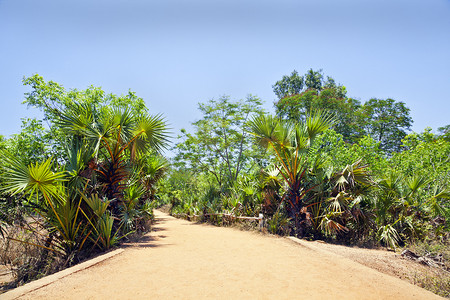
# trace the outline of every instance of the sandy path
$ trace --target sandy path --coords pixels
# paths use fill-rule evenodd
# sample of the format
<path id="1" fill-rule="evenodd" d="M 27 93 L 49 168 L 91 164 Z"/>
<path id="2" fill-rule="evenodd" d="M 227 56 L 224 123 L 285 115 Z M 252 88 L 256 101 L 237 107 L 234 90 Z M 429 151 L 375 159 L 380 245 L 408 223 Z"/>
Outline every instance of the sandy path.
<path id="1" fill-rule="evenodd" d="M 175 219 L 163 213 L 155 211 L 157 222 L 152 232 L 144 237 L 144 242 L 128 246 L 124 252 L 87 269 L 75 273 L 25 295 L 22 299 L 203 299 L 330 299 L 433 299 L 438 297 L 427 291 L 399 279 L 381 273 L 335 254 L 316 251 L 284 238 L 265 236 L 255 233 L 191 223 L 183 220 Z"/>

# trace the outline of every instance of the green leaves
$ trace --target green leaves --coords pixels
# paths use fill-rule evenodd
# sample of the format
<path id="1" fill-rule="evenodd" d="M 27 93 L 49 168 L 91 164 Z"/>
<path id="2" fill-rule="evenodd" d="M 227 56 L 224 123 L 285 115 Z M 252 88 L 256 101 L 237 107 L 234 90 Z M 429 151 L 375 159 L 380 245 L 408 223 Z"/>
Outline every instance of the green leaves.
<path id="1" fill-rule="evenodd" d="M 156 115 L 154 116 L 144 116 L 138 117 L 135 128 L 133 132 L 134 136 L 138 138 L 134 141 L 135 145 L 134 147 L 138 152 L 143 153 L 145 150 L 152 149 L 158 152 L 168 147 L 169 141 L 169 132 L 166 123 L 164 119 L 161 115 Z"/>
<path id="2" fill-rule="evenodd" d="M 306 131 L 307 129 L 309 139 L 313 139 L 314 138 L 320 133 L 331 127 L 335 121 L 333 116 L 330 114 L 320 110 L 315 112 L 314 112 L 306 118 Z"/>
<path id="3" fill-rule="evenodd" d="M 303 76 L 299 76 L 298 72 L 294 70 L 291 74 L 290 76 L 283 76 L 282 80 L 278 81 L 272 86 L 275 94 L 276 94 L 279 99 L 283 98 L 287 96 L 298 94 L 302 91 L 304 84 L 304 80 Z"/>
<path id="4" fill-rule="evenodd" d="M 315 72 L 311 69 L 303 76 L 299 76 L 295 69 L 290 76 L 283 76 L 282 80 L 276 82 L 273 89 L 279 100 L 275 103 L 276 115 L 292 122 L 301 122 L 305 120 L 307 115 L 316 110 L 322 110 L 334 115 L 336 119 L 332 128 L 342 135 L 346 142 L 355 142 L 365 135 L 369 135 L 381 144 L 381 149 L 389 153 L 400 151 L 401 140 L 410 128 L 413 121 L 409 114 L 410 111 L 403 102 L 398 102 L 392 99 L 371 99 L 362 105 L 359 101 L 346 96 L 346 88 L 341 85 L 337 85 L 334 79 L 329 76 L 325 82 L 321 70 Z"/>
<path id="5" fill-rule="evenodd" d="M 305 121 L 307 116 L 312 114 L 316 110 L 321 110 L 336 117 L 332 128 L 341 134 L 346 141 L 356 141 L 360 134 L 361 128 L 358 118 L 359 116 L 355 112 L 360 108 L 360 101 L 346 97 L 346 91 L 345 87 L 341 85 L 337 85 L 334 79 L 328 76 L 325 82 L 321 70 L 317 71 L 310 70 L 303 76 L 299 76 L 295 70 L 290 77 L 285 76 L 273 86 L 275 94 L 280 98 L 275 104 L 276 114 L 282 118 L 296 123 Z"/>
<path id="6" fill-rule="evenodd" d="M 385 99 L 387 100 L 373 98 L 366 102 L 361 108 L 360 112 L 363 122 L 363 126 L 365 133 L 372 136 L 373 138 L 381 143 L 381 148 L 390 153 L 396 151 L 400 151 L 401 141 L 406 135 L 406 131 L 410 129 L 413 121 L 409 114 L 410 109 L 405 106 L 405 103 L 396 101 L 392 99 Z"/>
<path id="7" fill-rule="evenodd" d="M 89 197 L 82 193 L 80 193 L 81 196 L 84 201 L 88 204 L 92 211 L 96 216 L 100 218 L 106 211 L 109 205 L 110 201 L 106 199 L 100 199 L 97 194 L 90 195 Z"/>
<path id="8" fill-rule="evenodd" d="M 37 200 L 41 194 L 46 197 L 55 196 L 57 200 L 61 192 L 61 182 L 66 180 L 64 172 L 52 172 L 52 159 L 50 158 L 41 163 L 30 164 L 27 168 L 21 161 L 6 152 L 2 152 L 1 155 L 2 159 L 7 163 L 3 165 L 4 171 L 3 175 L 4 181 L 4 191 L 13 195 L 20 193 L 25 193 L 31 200 L 35 194 Z"/>
<path id="9" fill-rule="evenodd" d="M 340 172 L 335 175 L 333 179 L 340 191 L 347 189 L 352 189 L 358 184 L 365 186 L 372 186 L 374 183 L 368 171 L 368 165 L 362 163 L 362 160 L 358 160 L 352 164 L 347 166 Z"/>
<path id="10" fill-rule="evenodd" d="M 443 189 L 436 186 L 433 191 L 433 193 L 431 197 L 427 200 L 427 202 L 434 217 L 439 216 L 445 217 L 446 219 L 450 219 L 450 208 L 448 204 L 450 199 L 450 191 L 447 187 L 447 189 Z"/>
<path id="11" fill-rule="evenodd" d="M 118 235 L 118 231 L 114 234 L 112 234 L 113 224 L 114 218 L 110 215 L 107 212 L 100 217 L 97 225 L 97 229 L 98 239 L 100 242 L 104 250 L 110 249 L 113 246 L 117 244 L 119 240 Z"/>
<path id="12" fill-rule="evenodd" d="M 289 148 L 291 140 L 291 128 L 290 124 L 284 122 L 278 118 L 270 115 L 259 115 L 251 119 L 249 123 L 249 129 L 251 133 L 255 138 L 259 145 L 266 148 L 271 147 L 275 145 L 283 145 Z"/>
<path id="13" fill-rule="evenodd" d="M 151 164 L 151 156 L 159 156 L 158 152 L 168 147 L 169 137 L 166 122 L 161 115 L 150 116 L 143 100 L 130 91 L 125 97 L 107 94 L 99 88 L 90 87 L 85 90 L 66 90 L 56 82 L 47 82 L 38 74 L 24 80 L 24 84 L 31 86 L 31 92 L 27 93 L 25 103 L 41 110 L 49 129 L 43 127 L 42 120 L 28 119 L 24 121 L 22 132 L 5 142 L 0 135 L 1 189 L 3 193 L 2 210 L 0 214 L 0 235 L 15 241 L 31 244 L 26 240 L 8 236 L 9 232 L 4 230 L 4 222 L 17 227 L 16 219 L 8 218 L 3 202 L 8 204 L 8 210 L 19 211 L 27 217 L 20 219 L 20 225 L 26 224 L 23 230 L 30 231 L 37 238 L 32 244 L 50 251 L 43 252 L 37 265 L 41 267 L 52 264 L 56 254 L 68 265 L 83 259 L 96 246 L 107 250 L 132 230 L 144 231 L 152 212 L 151 203 L 145 203 L 145 199 L 153 199 L 156 183 L 164 174 L 168 163 L 161 160 Z M 130 179 L 130 170 L 137 173 Z"/>
<path id="14" fill-rule="evenodd" d="M 76 204 L 67 193 L 62 183 L 65 179 L 65 172 L 56 172 L 52 171 L 52 161 L 50 158 L 41 163 L 31 164 L 27 167 L 21 162 L 7 153 L 3 152 L 1 157 L 8 163 L 3 167 L 6 174 L 4 184 L 4 191 L 14 195 L 23 193 L 25 198 L 38 204 L 38 208 L 35 212 L 45 219 L 45 223 L 39 224 L 42 228 L 47 228 L 51 231 L 55 231 L 59 233 L 58 239 L 60 243 L 55 245 L 53 250 L 58 251 L 62 250 L 64 255 L 70 254 L 77 246 L 81 247 L 79 237 L 81 225 L 78 221 L 81 200 Z"/>
<path id="15" fill-rule="evenodd" d="M 254 117 L 249 123 L 250 132 L 253 134 L 257 142 L 264 147 L 273 149 L 279 161 L 285 161 L 296 157 L 298 158 L 301 151 L 309 148 L 312 140 L 316 135 L 325 130 L 331 125 L 333 120 L 331 116 L 325 113 L 319 111 L 308 117 L 306 123 L 293 124 L 272 116 L 267 116 L 263 115 Z"/>
<path id="16" fill-rule="evenodd" d="M 53 121 L 59 128 L 69 134 L 77 136 L 82 136 L 88 134 L 89 131 L 96 130 L 92 127 L 94 123 L 97 113 L 95 108 L 93 105 L 86 103 L 71 103 L 71 105 L 65 110 L 58 113 L 58 117 Z"/>
<path id="17" fill-rule="evenodd" d="M 299 216 L 303 214 L 308 215 L 303 203 L 305 195 L 315 187 L 305 188 L 311 184 L 305 180 L 307 169 L 307 155 L 311 145 L 316 135 L 326 129 L 331 125 L 332 119 L 329 115 L 319 111 L 308 117 L 306 123 L 293 124 L 271 116 L 258 116 L 253 118 L 249 123 L 249 127 L 257 142 L 264 147 L 270 149 L 275 157 L 276 161 L 275 167 L 284 180 L 286 187 L 286 191 L 282 198 L 287 202 L 287 210 L 289 215 L 295 222 L 294 226 L 298 230 L 305 226 Z"/>
<path id="18" fill-rule="evenodd" d="M 176 145 L 178 153 L 175 159 L 178 165 L 189 168 L 196 172 L 205 172 L 211 174 L 220 186 L 231 186 L 238 177 L 240 173 L 244 171 L 248 172 L 258 164 L 263 158 L 263 152 L 252 143 L 247 129 L 249 120 L 252 116 L 256 116 L 262 114 L 261 102 L 259 98 L 249 95 L 246 100 L 232 101 L 228 97 L 224 96 L 216 100 L 212 99 L 206 103 L 199 103 L 199 109 L 203 115 L 201 119 L 193 124 L 195 132 L 192 133 L 182 132 L 184 141 Z"/>

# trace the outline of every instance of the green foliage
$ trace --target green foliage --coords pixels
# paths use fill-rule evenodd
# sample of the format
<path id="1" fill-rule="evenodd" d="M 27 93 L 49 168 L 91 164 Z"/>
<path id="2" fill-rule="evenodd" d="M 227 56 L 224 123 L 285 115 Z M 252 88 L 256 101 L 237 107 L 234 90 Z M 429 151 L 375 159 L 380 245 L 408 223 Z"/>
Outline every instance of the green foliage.
<path id="1" fill-rule="evenodd" d="M 206 172 L 212 175 L 219 186 L 230 186 L 238 179 L 240 172 L 249 173 L 261 160 L 264 154 L 256 148 L 250 141 L 249 135 L 246 129 L 249 118 L 262 113 L 261 102 L 258 97 L 248 96 L 246 100 L 242 100 L 234 102 L 230 101 L 229 97 L 224 96 L 216 100 L 212 100 L 203 104 L 199 104 L 199 108 L 203 115 L 203 118 L 193 124 L 195 132 L 192 134 L 182 130 L 182 137 L 184 141 L 176 145 L 177 154 L 175 161 L 177 166 L 187 168 L 196 172 Z"/>
<path id="2" fill-rule="evenodd" d="M 286 235 L 289 233 L 289 224 L 290 220 L 287 216 L 283 214 L 282 210 L 277 210 L 272 216 L 271 218 L 266 221 L 267 223 L 267 228 L 269 232 L 273 234 Z"/>
<path id="3" fill-rule="evenodd" d="M 233 184 L 222 184 L 231 178 L 223 152 L 225 138 L 213 138 L 220 134 L 223 122 L 230 116 L 222 113 L 223 118 L 207 117 L 203 119 L 214 120 L 202 129 L 205 134 L 192 135 L 184 132 L 186 140 L 179 145 L 184 156 L 177 157 L 177 169 L 172 170 L 170 180 L 166 182 L 166 189 L 170 191 L 165 198 L 166 203 L 172 203 L 172 214 L 190 218 L 197 217 L 218 224 L 228 224 L 224 215 L 243 216 L 254 216 L 259 212 L 264 213 L 267 227 L 270 233 L 299 235 L 354 244 L 380 244 L 393 249 L 411 241 L 430 239 L 443 241 L 448 239 L 449 219 L 449 150 L 445 128 L 441 128 L 439 135 L 433 135 L 430 129 L 421 134 L 405 135 L 413 122 L 404 103 L 389 99 L 372 99 L 363 104 L 346 96 L 346 89 L 329 77 L 325 81 L 322 72 L 310 70 L 302 77 L 295 71 L 289 76 L 285 76 L 272 87 L 279 100 L 275 104 L 277 117 L 258 114 L 251 118 L 247 129 L 254 137 L 254 143 L 267 153 L 258 163 L 259 172 L 243 172 L 235 177 Z M 334 118 L 333 124 L 318 114 L 309 119 L 318 109 Z M 203 121 L 196 122 L 195 126 L 204 125 Z M 203 139 L 211 145 L 202 144 Z M 210 107 L 209 112 L 215 111 Z"/>
<path id="4" fill-rule="evenodd" d="M 313 71 L 311 68 L 305 75 L 304 77 L 305 79 L 305 84 L 308 89 L 312 89 L 319 90 L 322 88 L 323 80 L 322 70 L 317 71 Z"/>
<path id="5" fill-rule="evenodd" d="M 102 248 L 102 249 L 107 250 L 109 249 L 118 243 L 118 230 L 114 235 L 112 231 L 113 229 L 114 217 L 106 213 L 99 218 L 96 229 L 97 229 L 97 236 L 96 240 L 99 240 L 101 244 Z"/>
<path id="6" fill-rule="evenodd" d="M 388 158 L 379 147 L 379 143 L 369 136 L 362 137 L 357 143 L 352 144 L 346 143 L 343 136 L 332 129 L 328 129 L 318 136 L 316 137 L 314 145 L 312 145 L 310 152 L 310 157 L 320 157 L 325 169 L 341 169 L 350 164 L 360 159 L 367 165 L 367 169 L 374 175 L 381 175 L 389 163 Z M 312 164 L 313 159 L 310 159 Z"/>
<path id="7" fill-rule="evenodd" d="M 7 147 L 10 152 L 26 164 L 35 163 L 46 159 L 48 154 L 50 139 L 49 132 L 43 126 L 41 120 L 31 119 L 22 119 L 22 131 L 18 134 L 13 134 L 11 138 L 7 142 Z"/>
<path id="8" fill-rule="evenodd" d="M 414 133 L 407 135 L 403 140 L 403 147 L 404 151 L 394 154 L 391 160 L 393 167 L 406 175 L 410 175 L 421 172 L 421 173 L 428 174 L 429 179 L 437 182 L 442 186 L 448 186 L 450 182 L 450 142 L 438 137 L 431 133 L 431 129 L 427 129 L 421 134 Z"/>
<path id="9" fill-rule="evenodd" d="M 426 178 L 426 184 L 423 184 L 419 190 L 414 195 L 417 199 L 415 201 L 421 204 L 434 217 L 440 216 L 446 218 L 448 225 L 449 219 L 450 204 L 448 200 L 448 194 L 450 183 L 450 143 L 444 139 L 431 133 L 431 129 L 426 129 L 424 133 L 418 134 L 414 133 L 406 136 L 403 142 L 404 151 L 394 154 L 391 159 L 391 165 L 398 172 L 406 177 L 413 178 L 419 176 Z"/>
<path id="10" fill-rule="evenodd" d="M 49 228 L 50 232 L 55 231 L 58 233 L 55 237 L 59 239 L 59 243 L 55 244 L 53 248 L 49 248 L 49 246 L 42 246 L 53 251 L 63 251 L 64 255 L 68 256 L 81 242 L 78 234 L 81 227 L 77 221 L 80 207 L 81 199 L 77 204 L 71 196 L 66 194 L 61 183 L 64 179 L 64 172 L 52 172 L 51 158 L 41 163 L 32 164 L 27 167 L 15 158 L 4 152 L 2 157 L 7 160 L 6 170 L 10 176 L 4 182 L 4 192 L 14 195 L 21 193 L 27 202 L 34 202 L 37 206 L 36 213 L 42 217 L 48 224 L 39 223 L 40 227 Z"/>
<path id="11" fill-rule="evenodd" d="M 302 122 L 306 120 L 306 116 L 316 110 L 323 110 L 335 116 L 335 122 L 333 127 L 337 132 L 341 133 L 346 141 L 354 141 L 360 136 L 361 132 L 358 122 L 358 116 L 353 112 L 359 109 L 360 105 L 359 101 L 346 97 L 346 91 L 345 87 L 336 84 L 333 78 L 329 77 L 325 83 L 321 71 L 314 71 L 311 69 L 303 76 L 299 76 L 295 70 L 290 77 L 285 76 L 273 86 L 275 94 L 278 96 L 279 100 L 275 103 L 275 107 L 277 115 L 288 120 L 296 122 Z M 304 80 L 306 89 L 304 89 L 303 81 Z"/>
<path id="12" fill-rule="evenodd" d="M 24 193 L 29 201 L 39 202 L 40 197 L 44 197 L 49 204 L 54 201 L 58 202 L 61 191 L 61 181 L 65 180 L 65 174 L 62 172 L 52 172 L 52 160 L 48 159 L 42 163 L 31 164 L 27 166 L 16 157 L 5 151 L 1 153 L 2 159 L 6 162 L 2 176 L 3 186 L 3 191 L 12 195 L 13 196 L 20 193 Z"/>
<path id="13" fill-rule="evenodd" d="M 291 74 L 290 76 L 283 76 L 282 80 L 278 81 L 272 86 L 275 94 L 276 94 L 279 99 L 285 98 L 287 96 L 299 94 L 303 89 L 304 85 L 304 80 L 303 76 L 299 76 L 298 72 L 295 69 Z"/>
<path id="14" fill-rule="evenodd" d="M 346 96 L 346 90 L 344 86 L 336 85 L 335 80 L 329 76 L 325 83 L 320 69 L 318 72 L 311 69 L 303 76 L 299 76 L 295 70 L 290 77 L 285 76 L 272 87 L 279 100 L 275 104 L 276 114 L 280 117 L 296 122 L 301 122 L 313 111 L 318 109 L 326 111 L 334 115 L 336 120 L 333 129 L 343 135 L 344 141 L 354 143 L 364 136 L 370 135 L 380 144 L 380 148 L 390 153 L 400 151 L 401 140 L 412 125 L 412 119 L 409 115 L 409 110 L 403 102 L 397 102 L 392 99 L 371 99 L 362 105 L 359 101 Z"/>
<path id="15" fill-rule="evenodd" d="M 401 145 L 401 141 L 406 135 L 406 131 L 410 129 L 413 121 L 409 114 L 410 109 L 405 106 L 405 103 L 396 101 L 392 99 L 385 99 L 387 100 L 373 98 L 366 102 L 361 108 L 360 112 L 362 120 L 367 120 L 363 124 L 363 128 L 365 133 L 373 137 L 376 141 L 380 142 L 381 149 L 390 152 L 399 152 Z"/>
<path id="16" fill-rule="evenodd" d="M 438 127 L 439 137 L 447 141 L 450 141 L 450 124 L 442 127 Z"/>
<path id="17" fill-rule="evenodd" d="M 160 155 L 148 154 L 140 158 L 139 164 L 143 168 L 138 172 L 133 173 L 136 174 L 141 174 L 141 181 L 143 186 L 145 187 L 147 199 L 154 199 L 158 191 L 158 184 L 166 175 L 168 171 L 169 167 L 169 162 L 165 158 Z"/>
<path id="18" fill-rule="evenodd" d="M 100 88 L 91 86 L 85 90 L 77 90 L 75 89 L 67 91 L 63 86 L 55 82 L 51 81 L 46 82 L 42 76 L 36 74 L 28 78 L 24 78 L 23 84 L 29 86 L 32 90 L 26 93 L 23 103 L 30 107 L 38 108 L 43 112 L 44 118 L 50 125 L 48 136 L 50 137 L 49 146 L 52 153 L 58 157 L 63 157 L 65 151 L 64 146 L 67 140 L 67 134 L 77 136 L 79 132 L 83 136 L 87 128 L 92 132 L 97 131 L 97 136 L 91 134 L 90 138 L 99 138 L 99 133 L 107 134 L 110 126 L 103 127 L 97 125 L 99 119 L 103 119 L 102 125 L 106 125 L 111 118 L 114 111 L 129 111 L 131 116 L 148 116 L 148 110 L 143 99 L 139 98 L 131 91 L 126 95 L 117 96 L 112 94 L 107 94 Z M 149 138 L 150 143 L 153 143 L 152 138 Z M 156 116 L 156 120 L 160 120 L 160 117 Z M 156 133 L 162 132 L 157 129 Z M 116 122 L 121 121 L 116 118 Z M 144 139 L 145 135 L 141 137 Z"/>
<path id="19" fill-rule="evenodd" d="M 1 224 L 19 222 L 39 238 L 33 244 L 45 250 L 35 268 L 40 268 L 55 257 L 62 257 L 68 265 L 88 255 L 95 247 L 103 250 L 111 248 L 131 232 L 143 232 L 146 228 L 145 222 L 152 217 L 152 202 L 158 181 L 164 176 L 167 164 L 158 152 L 168 147 L 169 138 L 166 123 L 161 115 L 150 115 L 142 99 L 138 98 L 131 92 L 125 96 L 106 95 L 101 89 L 92 87 L 82 91 L 75 90 L 67 91 L 60 85 L 52 81 L 46 82 L 38 74 L 24 80 L 24 84 L 32 86 L 32 91 L 26 94 L 25 104 L 41 109 L 50 128 L 46 131 L 40 120 L 25 120 L 22 132 L 7 141 L 0 139 L 2 175 L 0 181 L 2 194 L 1 208 L 24 208 L 27 218 L 12 220 L 0 214 Z M 24 243 L 30 242 L 10 236 L 1 226 L 0 231 L 7 239 Z M 29 225 L 30 220 L 34 220 L 34 225 Z"/>
<path id="20" fill-rule="evenodd" d="M 83 194 L 80 195 L 89 206 L 92 212 L 99 218 L 103 215 L 105 214 L 109 205 L 110 201 L 106 199 L 100 199 L 97 194 L 90 195 L 90 197 L 88 197 Z"/>
<path id="21" fill-rule="evenodd" d="M 147 113 L 148 110 L 143 99 L 136 96 L 134 92 L 129 91 L 127 95 L 118 96 L 111 94 L 107 94 L 98 87 L 91 86 L 85 90 L 80 91 L 75 89 L 68 91 L 61 85 L 55 82 L 51 81 L 46 82 L 42 76 L 36 74 L 23 80 L 23 84 L 31 87 L 32 91 L 25 94 L 24 104 L 41 109 L 44 113 L 44 119 L 52 121 L 57 119 L 60 113 L 72 107 L 73 103 L 81 103 L 90 106 L 106 107 L 110 106 L 122 109 L 130 109 L 132 113 L 138 115 Z"/>
<path id="22" fill-rule="evenodd" d="M 272 116 L 261 116 L 253 118 L 250 124 L 250 129 L 257 142 L 265 148 L 271 151 L 276 158 L 276 162 L 275 166 L 281 175 L 286 186 L 286 191 L 283 197 L 286 204 L 286 208 L 289 216 L 295 224 L 295 229 L 300 235 L 304 235 L 304 217 L 300 216 L 303 214 L 304 200 L 307 194 L 314 186 L 308 186 L 306 178 L 307 166 L 307 157 L 308 151 L 314 140 L 317 135 L 327 129 L 333 122 L 332 118 L 328 115 L 318 111 L 317 113 L 307 118 L 306 123 L 299 123 L 294 125 Z"/>
<path id="23" fill-rule="evenodd" d="M 256 225 L 258 215 L 262 212 L 269 233 L 333 240 L 351 244 L 376 243 L 393 249 L 417 241 L 448 243 L 450 224 L 450 144 L 447 125 L 438 129 L 439 134 L 433 134 L 429 128 L 422 133 L 406 134 L 413 122 L 404 103 L 389 99 L 371 99 L 363 104 L 347 96 L 346 88 L 330 77 L 325 78 L 322 71 L 310 70 L 302 77 L 295 71 L 274 84 L 276 116 L 264 115 L 261 99 L 250 95 L 245 100 L 233 101 L 227 96 L 199 104 L 201 119 L 193 123 L 193 132 L 183 130 L 171 165 L 160 153 L 170 142 L 165 119 L 160 115 L 150 115 L 144 101 L 131 92 L 124 96 L 109 95 L 99 88 L 90 87 L 85 90 L 66 90 L 63 86 L 36 75 L 23 80 L 32 90 L 26 94 L 25 104 L 42 110 L 49 129 L 42 126 L 42 120 L 28 119 L 23 121 L 22 131 L 7 140 L 0 136 L 1 169 L 0 184 L 0 234 L 10 241 L 41 247 L 39 268 L 43 268 L 52 257 L 63 257 L 67 265 L 82 258 L 94 249 L 103 250 L 111 248 L 130 233 L 144 231 L 154 206 L 169 204 L 172 215 L 224 225 L 232 224 L 241 217 Z M 40 238 L 22 240 L 4 230 L 5 224 L 17 224 Z"/>

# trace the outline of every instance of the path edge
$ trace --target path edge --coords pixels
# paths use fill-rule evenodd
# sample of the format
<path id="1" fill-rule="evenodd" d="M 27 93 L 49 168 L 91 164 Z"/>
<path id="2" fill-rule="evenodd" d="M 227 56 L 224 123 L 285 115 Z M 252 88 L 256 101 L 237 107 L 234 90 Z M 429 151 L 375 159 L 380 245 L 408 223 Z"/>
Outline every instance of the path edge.
<path id="1" fill-rule="evenodd" d="M 315 246 L 312 241 L 306 241 L 295 237 L 289 236 L 287 239 L 299 245 L 309 249 L 313 251 L 320 252 L 331 257 L 336 257 L 337 259 L 349 262 L 353 265 L 363 269 L 369 272 L 379 274 L 384 277 L 389 277 L 396 281 L 400 283 L 400 282 L 404 285 L 409 285 L 411 289 L 421 290 L 423 292 L 428 295 L 427 299 L 446 299 L 426 289 L 412 283 L 408 281 L 392 275 L 384 273 L 378 270 L 351 259 L 343 255 Z"/>
<path id="2" fill-rule="evenodd" d="M 112 251 L 81 263 L 76 265 L 53 274 L 49 275 L 37 280 L 28 283 L 22 286 L 16 288 L 10 291 L 0 294 L 0 299 L 4 300 L 9 299 L 16 299 L 26 294 L 39 289 L 53 283 L 54 282 L 70 275 L 86 269 L 91 267 L 97 264 L 113 257 L 123 252 L 125 249 L 118 249 L 113 251 Z"/>

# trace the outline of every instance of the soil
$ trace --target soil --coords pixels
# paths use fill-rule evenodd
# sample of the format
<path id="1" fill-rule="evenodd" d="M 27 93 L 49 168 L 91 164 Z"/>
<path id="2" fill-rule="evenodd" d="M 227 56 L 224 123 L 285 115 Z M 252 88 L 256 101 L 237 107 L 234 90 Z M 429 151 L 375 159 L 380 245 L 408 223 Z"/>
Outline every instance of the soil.
<path id="1" fill-rule="evenodd" d="M 11 271 L 9 267 L 4 265 L 0 265 L 0 286 L 3 284 L 7 283 L 13 280 L 12 272 Z"/>
<path id="2" fill-rule="evenodd" d="M 440 299 L 436 295 L 397 277 L 402 277 L 414 263 L 400 258 L 399 254 L 380 250 L 358 249 L 321 243 L 295 240 L 258 233 L 194 223 L 174 218 L 155 210 L 156 223 L 152 231 L 139 242 L 124 245 L 125 251 L 95 265 L 77 272 L 23 295 L 21 299 L 199 299 L 298 299 L 302 298 L 315 299 Z M 8 293 L 0 296 L 8 299 Z"/>
<path id="3" fill-rule="evenodd" d="M 402 257 L 399 252 L 389 251 L 385 249 L 368 249 L 364 248 L 343 246 L 341 245 L 329 244 L 319 241 L 311 241 L 300 241 L 309 247 L 318 251 L 325 251 L 340 255 L 349 259 L 386 274 L 414 283 L 414 274 L 420 274 L 432 271 L 430 267 L 425 266 L 421 264 Z"/>

